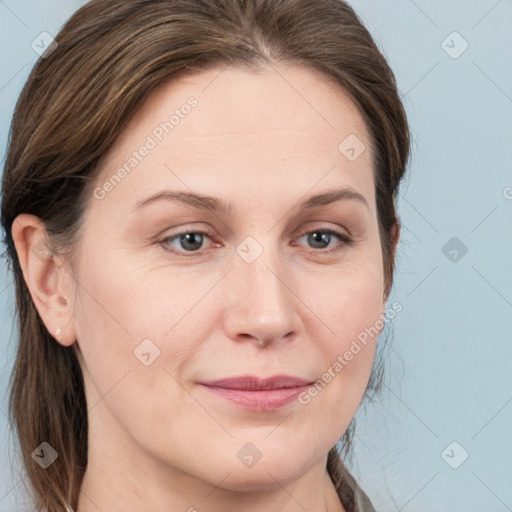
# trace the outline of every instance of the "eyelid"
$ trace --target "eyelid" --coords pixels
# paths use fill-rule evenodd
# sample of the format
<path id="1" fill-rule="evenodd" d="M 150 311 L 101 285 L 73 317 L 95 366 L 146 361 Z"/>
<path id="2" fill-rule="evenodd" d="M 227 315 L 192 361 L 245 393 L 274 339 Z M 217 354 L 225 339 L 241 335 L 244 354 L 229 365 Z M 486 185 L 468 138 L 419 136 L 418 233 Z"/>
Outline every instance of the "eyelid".
<path id="1" fill-rule="evenodd" d="M 355 242 L 354 238 L 348 233 L 344 233 L 340 230 L 332 228 L 320 226 L 310 227 L 300 232 L 300 234 L 295 237 L 296 239 L 301 238 L 305 235 L 316 232 L 327 233 L 338 237 L 339 241 L 337 245 L 329 249 L 323 249 L 307 248 L 307 250 L 310 254 L 327 255 L 338 253 L 347 247 L 352 247 Z"/>
<path id="2" fill-rule="evenodd" d="M 350 233 L 346 228 L 344 233 L 340 227 L 334 228 L 323 225 L 314 224 L 313 226 L 309 226 L 301 230 L 295 237 L 299 238 L 306 234 L 317 231 L 330 233 L 335 234 L 338 236 L 343 237 L 347 239 L 353 239 Z"/>

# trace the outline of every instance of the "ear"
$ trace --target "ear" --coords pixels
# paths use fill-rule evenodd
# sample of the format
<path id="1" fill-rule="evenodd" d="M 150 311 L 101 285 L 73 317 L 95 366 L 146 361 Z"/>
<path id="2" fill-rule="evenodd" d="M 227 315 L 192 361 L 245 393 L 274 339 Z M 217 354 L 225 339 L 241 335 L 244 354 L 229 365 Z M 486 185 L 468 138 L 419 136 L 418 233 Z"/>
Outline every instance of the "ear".
<path id="1" fill-rule="evenodd" d="M 401 229 L 401 223 L 399 218 L 397 216 L 397 220 L 391 231 L 392 243 L 393 252 L 392 250 L 393 264 L 393 269 L 395 265 L 395 259 L 397 247 L 399 241 Z"/>
<path id="2" fill-rule="evenodd" d="M 391 263 L 392 261 L 391 267 L 394 273 L 396 252 L 400 236 L 401 226 L 400 220 L 397 216 L 396 222 L 391 229 L 392 252 L 391 257 Z M 384 302 L 387 302 L 390 293 L 390 289 L 385 291 L 384 298 Z"/>
<path id="3" fill-rule="evenodd" d="M 46 232 L 44 223 L 37 217 L 29 214 L 20 214 L 14 221 L 12 227 L 12 235 L 25 282 L 40 316 L 50 334 L 63 346 L 71 346 L 76 340 L 76 333 L 73 321 L 72 309 L 73 287 L 74 279 L 57 255 L 52 255 L 46 241 Z"/>

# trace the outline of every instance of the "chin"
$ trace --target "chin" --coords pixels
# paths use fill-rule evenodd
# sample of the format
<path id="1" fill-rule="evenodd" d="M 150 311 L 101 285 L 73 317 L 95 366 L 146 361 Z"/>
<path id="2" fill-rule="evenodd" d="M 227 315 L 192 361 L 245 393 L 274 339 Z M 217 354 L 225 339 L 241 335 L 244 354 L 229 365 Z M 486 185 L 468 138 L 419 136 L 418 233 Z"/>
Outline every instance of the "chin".
<path id="1" fill-rule="evenodd" d="M 232 471 L 222 484 L 222 488 L 236 492 L 257 492 L 274 490 L 290 484 L 301 478 L 317 461 L 314 461 L 309 464 L 287 457 L 285 463 L 282 461 L 263 460 L 263 458 L 251 467 L 246 467 L 241 463 L 234 468 L 229 469 L 226 473 Z"/>
<path id="2" fill-rule="evenodd" d="M 286 486 L 299 479 L 302 474 L 298 473 L 292 476 L 275 471 L 271 471 L 257 474 L 250 474 L 245 471 L 239 471 L 231 473 L 221 485 L 225 489 L 234 492 L 266 492 Z"/>

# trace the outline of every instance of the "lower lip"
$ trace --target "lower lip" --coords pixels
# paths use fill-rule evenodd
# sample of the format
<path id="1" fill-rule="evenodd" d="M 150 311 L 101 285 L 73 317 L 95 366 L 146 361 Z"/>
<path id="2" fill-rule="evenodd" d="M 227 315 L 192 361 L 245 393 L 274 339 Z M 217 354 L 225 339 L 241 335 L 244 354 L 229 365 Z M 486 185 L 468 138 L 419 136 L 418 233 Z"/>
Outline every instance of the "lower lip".
<path id="1" fill-rule="evenodd" d="M 295 400 L 303 392 L 308 389 L 309 385 L 297 387 L 275 389 L 271 390 L 251 391 L 211 386 L 200 384 L 202 386 L 215 395 L 232 402 L 241 407 L 248 409 L 259 411 L 273 411 L 284 407 Z"/>

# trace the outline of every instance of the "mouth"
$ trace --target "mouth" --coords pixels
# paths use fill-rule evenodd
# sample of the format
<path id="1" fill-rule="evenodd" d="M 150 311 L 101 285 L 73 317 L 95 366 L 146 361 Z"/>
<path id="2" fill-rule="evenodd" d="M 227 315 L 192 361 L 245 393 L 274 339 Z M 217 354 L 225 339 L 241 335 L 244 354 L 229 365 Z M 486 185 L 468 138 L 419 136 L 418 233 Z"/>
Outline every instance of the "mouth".
<path id="1" fill-rule="evenodd" d="M 271 411 L 281 409 L 292 402 L 315 381 L 286 375 L 277 375 L 264 379 L 254 376 L 243 376 L 211 381 L 198 382 L 199 385 L 216 397 L 226 400 L 242 408 L 260 411 Z"/>

